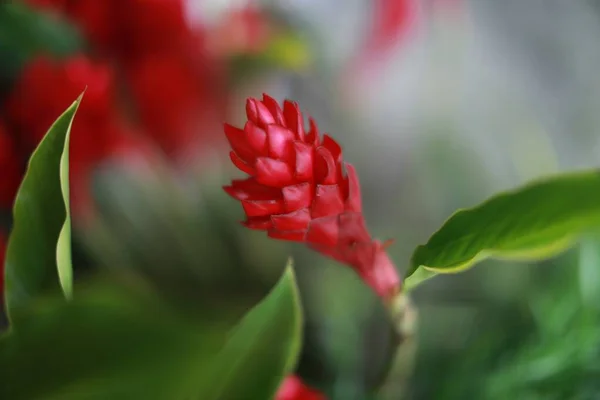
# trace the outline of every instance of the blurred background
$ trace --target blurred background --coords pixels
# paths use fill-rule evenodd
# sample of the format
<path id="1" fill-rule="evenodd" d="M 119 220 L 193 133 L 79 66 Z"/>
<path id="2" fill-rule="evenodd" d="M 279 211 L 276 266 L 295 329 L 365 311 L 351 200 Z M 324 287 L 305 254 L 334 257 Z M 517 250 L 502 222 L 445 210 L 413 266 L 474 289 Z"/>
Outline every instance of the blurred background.
<path id="1" fill-rule="evenodd" d="M 350 271 L 294 245 L 276 242 L 239 226 L 243 210 L 219 189 L 238 173 L 230 166 L 221 123 L 243 124 L 245 97 L 268 93 L 279 100 L 293 99 L 343 146 L 346 160 L 355 165 L 361 178 L 367 220 L 373 236 L 397 239 L 389 252 L 403 273 L 413 248 L 424 241 L 455 209 L 473 206 L 495 192 L 556 171 L 597 166 L 600 149 L 600 46 L 600 0 L 577 0 L 25 0 L 0 2 L 0 252 L 11 226 L 11 206 L 29 156 L 53 121 L 86 88 L 86 93 L 73 126 L 70 159 L 76 273 L 83 275 L 102 265 L 137 265 L 166 291 L 177 292 L 185 305 L 209 309 L 214 302 L 238 302 L 242 308 L 260 299 L 277 279 L 290 253 L 294 257 L 306 314 L 305 343 L 297 373 L 310 385 L 338 398 L 359 399 L 382 378 L 391 344 L 388 323 L 381 305 Z M 596 271 L 600 248 L 592 238 L 582 246 L 540 266 L 490 262 L 461 275 L 435 278 L 413 293 L 420 321 L 414 370 L 402 380 L 402 399 L 600 399 L 600 277 Z"/>

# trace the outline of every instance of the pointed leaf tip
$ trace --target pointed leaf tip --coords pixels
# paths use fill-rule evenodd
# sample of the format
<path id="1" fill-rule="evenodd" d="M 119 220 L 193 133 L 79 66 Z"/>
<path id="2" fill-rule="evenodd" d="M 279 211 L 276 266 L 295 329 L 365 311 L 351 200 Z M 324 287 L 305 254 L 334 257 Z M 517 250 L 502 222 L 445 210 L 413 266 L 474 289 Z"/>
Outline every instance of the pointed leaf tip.
<path id="1" fill-rule="evenodd" d="M 41 294 L 49 290 L 61 290 L 68 297 L 71 291 L 72 277 L 68 175 L 68 135 L 82 94 L 52 125 L 31 156 L 23 179 L 13 206 L 13 226 L 6 254 L 5 277 L 5 298 L 8 314 L 11 321 L 15 311 L 24 307 Z"/>

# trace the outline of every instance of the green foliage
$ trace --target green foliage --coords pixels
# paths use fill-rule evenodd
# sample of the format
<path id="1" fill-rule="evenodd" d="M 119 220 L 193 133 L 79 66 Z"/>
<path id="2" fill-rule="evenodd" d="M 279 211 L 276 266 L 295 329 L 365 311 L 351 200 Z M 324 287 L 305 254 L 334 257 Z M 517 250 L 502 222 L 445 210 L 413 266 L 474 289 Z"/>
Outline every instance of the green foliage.
<path id="1" fill-rule="evenodd" d="M 106 287 L 101 289 L 83 290 L 70 303 L 58 298 L 43 298 L 28 307 L 28 312 L 0 342 L 0 398 L 15 399 L 163 399 L 184 398 L 186 386 L 203 373 L 218 341 L 216 328 L 209 326 L 194 329 L 175 318 L 150 299 L 134 295 L 132 291 Z"/>
<path id="2" fill-rule="evenodd" d="M 117 284 L 96 284 L 79 290 L 74 299 L 68 302 L 58 298 L 41 298 L 30 306 L 18 325 L 0 340 L 0 398 L 21 399 L 208 399 L 269 398 L 273 396 L 282 378 L 292 368 L 300 347 L 300 310 L 293 272 L 290 266 L 270 295 L 246 316 L 230 335 L 226 325 L 180 318 L 153 293 Z"/>
<path id="3" fill-rule="evenodd" d="M 301 313 L 294 275 L 291 264 L 289 264 L 279 284 L 268 297 L 246 315 L 232 333 L 228 341 L 211 367 L 211 372 L 207 380 L 207 391 L 203 392 L 202 399 L 240 399 L 245 398 L 268 399 L 274 395 L 281 381 L 287 373 L 291 373 L 295 365 L 301 342 Z"/>
<path id="4" fill-rule="evenodd" d="M 31 9 L 21 1 L 7 1 L 0 4 L 0 60 L 0 87 L 9 85 L 17 76 L 29 58 L 40 53 L 46 53 L 61 57 L 72 53 L 83 47 L 82 41 L 75 29 L 64 21 Z"/>
<path id="5" fill-rule="evenodd" d="M 71 290 L 72 268 L 70 257 L 70 218 L 66 208 L 68 201 L 63 196 L 68 194 L 68 141 L 70 128 L 80 100 L 76 100 L 54 123 L 31 157 L 28 168 L 16 197 L 14 207 L 14 223 L 6 255 L 5 270 L 5 298 L 10 318 L 42 292 L 59 290 L 61 282 L 67 295 Z M 56 247 L 60 235 L 60 244 Z"/>
<path id="6" fill-rule="evenodd" d="M 500 194 L 473 208 L 459 211 L 452 216 L 429 240 L 425 245 L 420 246 L 414 251 L 411 261 L 411 266 L 405 281 L 406 289 L 410 290 L 422 281 L 440 273 L 454 273 L 463 271 L 487 258 L 493 258 L 523 261 L 540 260 L 554 256 L 567 249 L 576 241 L 580 234 L 600 224 L 600 173 L 594 170 L 583 172 L 565 174 L 535 182 L 515 190 Z"/>

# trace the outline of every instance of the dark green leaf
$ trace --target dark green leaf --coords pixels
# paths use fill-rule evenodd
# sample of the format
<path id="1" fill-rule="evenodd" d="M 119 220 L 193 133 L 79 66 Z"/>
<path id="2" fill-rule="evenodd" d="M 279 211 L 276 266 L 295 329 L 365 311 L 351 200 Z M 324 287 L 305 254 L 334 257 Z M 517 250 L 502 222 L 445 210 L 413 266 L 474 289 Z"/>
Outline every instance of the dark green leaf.
<path id="1" fill-rule="evenodd" d="M 151 297 L 142 296 L 130 287 L 126 291 L 111 284 L 110 290 L 106 285 L 82 289 L 72 301 L 66 302 L 59 297 L 45 298 L 30 304 L 28 311 L 19 315 L 18 322 L 11 331 L 0 339 L 0 398 L 16 400 L 54 399 L 58 400 L 153 399 L 160 400 L 189 399 L 198 378 L 204 375 L 209 367 L 209 361 L 222 341 L 224 330 L 209 325 L 191 324 L 175 317 Z"/>
<path id="2" fill-rule="evenodd" d="M 521 261 L 536 261 L 554 256 L 568 248 L 579 238 L 580 234 L 600 224 L 600 172 L 594 170 L 565 174 L 534 182 L 515 190 L 500 194 L 473 208 L 458 211 L 433 235 L 425 245 L 417 247 L 411 259 L 411 267 L 405 281 L 405 286 L 408 291 L 424 280 L 440 273 L 454 273 L 462 271 L 487 258 L 507 259 Z"/>
<path id="3" fill-rule="evenodd" d="M 71 265 L 70 260 L 70 236 L 68 226 L 63 233 L 59 250 L 57 244 L 61 230 L 70 222 L 66 210 L 63 192 L 69 193 L 65 179 L 61 184 L 61 168 L 64 179 L 68 173 L 67 159 L 63 159 L 64 148 L 68 141 L 69 130 L 80 100 L 76 100 L 55 122 L 30 158 L 29 166 L 15 200 L 13 215 L 13 228 L 10 238 L 6 255 L 5 270 L 6 285 L 5 290 L 7 309 L 10 317 L 42 292 L 60 289 L 59 270 L 65 287 L 70 288 Z"/>
<path id="4" fill-rule="evenodd" d="M 205 384 L 201 400 L 215 399 L 230 400 L 241 399 L 269 399 L 273 397 L 285 375 L 294 368 L 301 345 L 301 312 L 298 294 L 292 267 L 289 265 L 280 281 L 267 297 L 246 315 L 232 333 L 228 341 L 212 365 L 212 372 Z"/>
<path id="5" fill-rule="evenodd" d="M 21 1 L 0 2 L 0 60 L 0 89 L 6 89 L 17 77 L 26 62 L 32 57 L 41 53 L 48 54 L 60 57 L 75 53 L 83 48 L 83 42 L 77 30 L 65 19 L 32 9 Z"/>

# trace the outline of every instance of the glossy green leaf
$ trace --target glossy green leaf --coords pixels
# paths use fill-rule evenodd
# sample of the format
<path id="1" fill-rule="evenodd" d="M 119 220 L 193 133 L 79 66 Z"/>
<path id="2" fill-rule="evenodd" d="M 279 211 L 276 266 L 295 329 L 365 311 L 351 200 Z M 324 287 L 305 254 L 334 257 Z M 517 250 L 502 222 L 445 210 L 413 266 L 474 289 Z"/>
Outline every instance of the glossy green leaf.
<path id="1" fill-rule="evenodd" d="M 424 280 L 441 273 L 453 273 L 460 272 L 487 258 L 506 259 L 520 261 L 534 261 L 552 257 L 571 247 L 583 232 L 600 225 L 600 172 L 594 170 L 564 174 L 531 183 L 520 188 L 500 194 L 473 208 L 458 211 L 446 221 L 442 227 L 433 235 L 425 245 L 417 247 L 411 259 L 411 267 L 405 281 L 405 289 L 410 290 Z"/>
<path id="2" fill-rule="evenodd" d="M 72 117 L 64 139 L 63 150 L 60 161 L 59 171 L 60 185 L 66 216 L 57 241 L 57 268 L 59 280 L 63 291 L 67 298 L 71 298 L 73 294 L 73 273 L 71 241 L 71 223 L 70 200 L 69 171 L 69 153 L 70 135 L 73 119 Z M 78 100 L 75 106 L 74 114 L 75 113 L 80 100 Z"/>
<path id="3" fill-rule="evenodd" d="M 276 286 L 267 297 L 247 314 L 233 331 L 225 346 L 221 351 L 212 366 L 212 373 L 206 381 L 200 398 L 204 400 L 217 399 L 269 399 L 273 397 L 285 375 L 291 372 L 295 365 L 301 345 L 301 308 L 292 266 L 288 265 L 284 274 Z"/>
<path id="4" fill-rule="evenodd" d="M 16 197 L 13 212 L 13 229 L 11 233 L 6 255 L 5 268 L 5 292 L 7 308 L 10 317 L 42 292 L 60 289 L 61 281 L 68 294 L 70 292 L 72 275 L 70 257 L 70 219 L 66 209 L 68 203 L 63 196 L 68 194 L 68 154 L 63 155 L 65 147 L 68 143 L 69 130 L 80 100 L 79 98 L 54 123 L 30 158 L 28 168 Z M 61 235 L 60 245 L 56 247 Z"/>
<path id="5" fill-rule="evenodd" d="M 134 399 L 157 400 L 190 399 L 199 377 L 204 376 L 210 368 L 210 361 L 222 342 L 225 330 L 213 325 L 194 323 L 177 318 L 153 297 L 139 296 L 130 287 L 125 291 L 112 285 L 82 289 L 72 301 L 66 302 L 59 297 L 41 298 L 29 304 L 28 311 L 18 315 L 19 323 L 0 339 L 0 398 L 15 400 L 77 400 Z"/>

